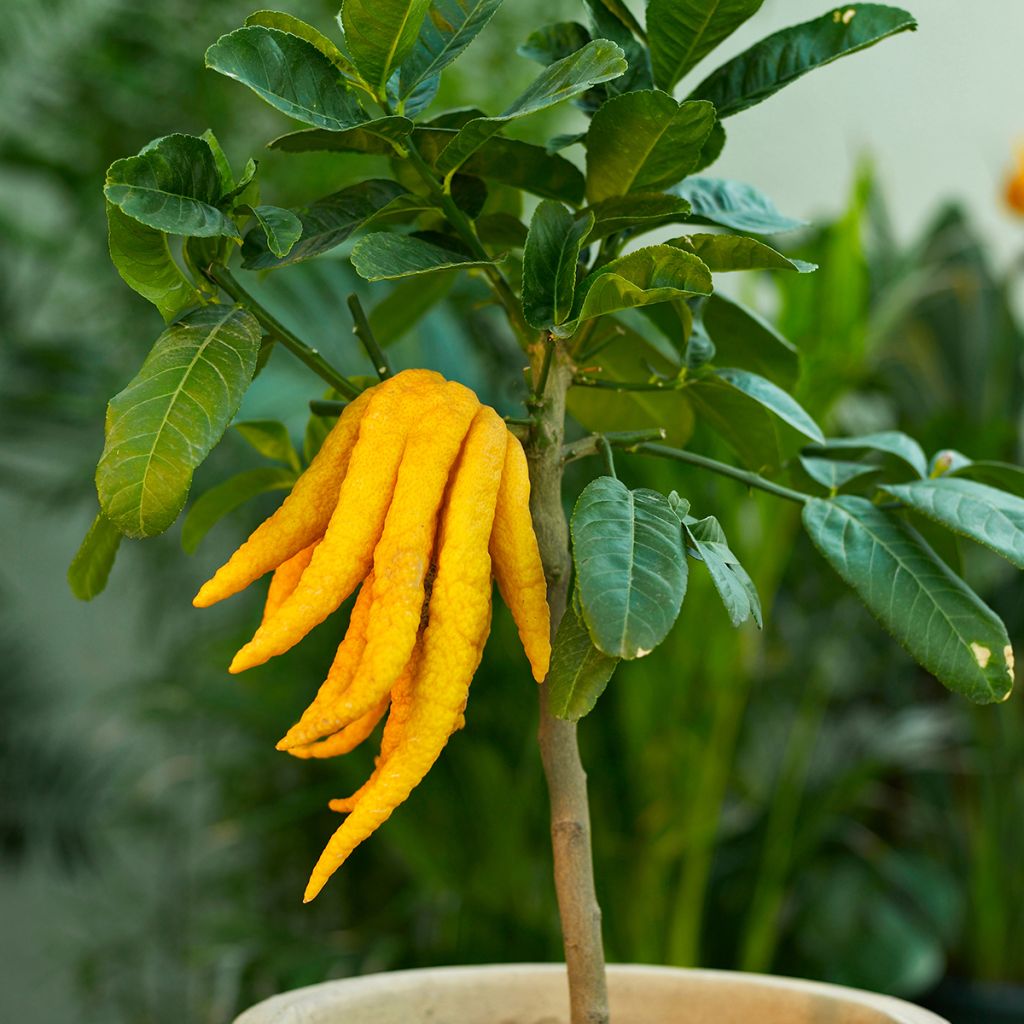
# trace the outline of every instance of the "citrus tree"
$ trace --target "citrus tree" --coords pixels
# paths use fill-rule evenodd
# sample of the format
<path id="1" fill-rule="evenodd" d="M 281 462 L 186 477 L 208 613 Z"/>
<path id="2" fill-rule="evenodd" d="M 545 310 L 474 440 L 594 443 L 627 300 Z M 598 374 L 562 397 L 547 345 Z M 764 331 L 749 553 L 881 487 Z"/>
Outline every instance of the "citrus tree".
<path id="1" fill-rule="evenodd" d="M 1013 651 L 1004 625 L 923 538 L 940 528 L 971 538 L 1024 569 L 1024 491 L 1018 469 L 945 449 L 931 458 L 904 433 L 829 438 L 792 394 L 799 375 L 799 352 L 756 312 L 714 290 L 715 275 L 750 269 L 802 274 L 815 270 L 761 240 L 799 227 L 755 187 L 707 174 L 726 144 L 725 121 L 820 66 L 916 26 L 907 12 L 875 3 L 843 7 L 769 36 L 694 83 L 691 71 L 761 7 L 761 0 L 648 0 L 644 25 L 621 0 L 585 0 L 581 17 L 537 29 L 519 49 L 542 70 L 502 111 L 434 110 L 441 74 L 488 24 L 502 0 L 345 0 L 334 39 L 289 14 L 262 10 L 209 47 L 205 62 L 303 126 L 268 143 L 279 153 L 334 152 L 366 155 L 390 173 L 357 181 L 295 210 L 269 204 L 255 159 L 236 173 L 213 133 L 165 136 L 110 166 L 105 185 L 111 257 L 126 283 L 153 303 L 167 324 L 133 381 L 110 401 L 96 479 L 100 511 L 69 571 L 72 588 L 85 599 L 103 590 L 122 537 L 147 538 L 170 527 L 187 504 L 193 473 L 221 438 L 274 346 L 284 347 L 322 379 L 301 455 L 277 421 L 235 423 L 268 465 L 227 479 L 191 503 L 182 536 L 190 550 L 223 514 L 267 490 L 288 493 L 284 503 L 201 590 L 195 603 L 206 606 L 274 570 L 262 626 L 231 665 L 237 672 L 289 648 L 363 583 L 337 659 L 310 709 L 278 745 L 299 757 L 323 757 L 351 750 L 387 714 L 378 769 L 361 791 L 331 805 L 348 816 L 317 865 L 307 899 L 405 797 L 458 727 L 489 622 L 492 573 L 514 615 L 540 688 L 540 748 L 549 786 L 555 871 L 575 1023 L 607 1021 L 599 908 L 594 894 L 585 778 L 577 751 L 576 724 L 594 705 L 620 662 L 643 658 L 667 636 L 683 605 L 691 563 L 709 574 L 733 624 L 762 620 L 758 595 L 715 517 L 678 494 L 631 488 L 615 472 L 618 450 L 689 464 L 798 505 L 813 544 L 895 638 L 940 682 L 976 702 L 1002 701 L 1013 683 Z M 398 315 L 414 322 L 444 297 L 437 275 L 468 274 L 501 313 L 493 344 L 517 343 L 526 362 L 520 416 L 501 419 L 463 388 L 423 368 L 392 369 L 383 324 Z M 347 377 L 273 316 L 252 294 L 252 274 L 278 273 L 337 248 L 383 297 L 369 315 L 354 295 L 347 309 L 375 376 Z M 567 101 L 584 113 L 584 131 L 524 142 L 536 115 Z M 563 467 L 592 458 L 596 475 L 564 512 Z M 736 455 L 726 463 L 694 449 L 713 434 Z"/>

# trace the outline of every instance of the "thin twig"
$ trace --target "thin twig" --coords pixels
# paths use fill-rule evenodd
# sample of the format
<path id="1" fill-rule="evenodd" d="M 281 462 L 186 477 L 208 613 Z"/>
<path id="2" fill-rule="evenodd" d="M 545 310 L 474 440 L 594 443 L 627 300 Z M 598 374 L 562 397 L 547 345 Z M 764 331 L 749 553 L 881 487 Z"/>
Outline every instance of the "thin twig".
<path id="1" fill-rule="evenodd" d="M 361 394 L 358 386 L 330 365 L 319 352 L 306 344 L 271 315 L 254 297 L 249 294 L 224 266 L 212 266 L 205 269 L 204 274 L 233 299 L 246 307 L 264 329 L 324 381 L 340 392 L 354 398 Z"/>
<path id="2" fill-rule="evenodd" d="M 583 374 L 579 374 L 573 378 L 572 385 L 577 386 L 590 387 L 620 392 L 637 391 L 654 391 L 667 392 L 677 390 L 684 386 L 684 382 L 680 380 L 656 381 L 652 382 L 626 381 L 614 381 L 590 377 Z"/>
<path id="3" fill-rule="evenodd" d="M 309 407 L 312 414 L 320 416 L 339 416 L 345 409 L 347 403 L 338 401 L 318 399 L 314 399 L 309 402 Z"/>
<path id="4" fill-rule="evenodd" d="M 605 474 L 617 480 L 617 474 L 615 468 L 613 452 L 612 447 L 608 439 L 605 435 L 598 435 L 597 441 L 597 445 L 603 461 L 606 473 Z"/>
<path id="5" fill-rule="evenodd" d="M 747 471 L 693 452 L 664 445 L 646 442 L 635 446 L 632 450 L 640 454 L 647 454 L 682 462 L 740 481 L 748 486 L 803 505 L 810 500 L 812 496 L 766 479 L 755 473 Z"/>
<path id="6" fill-rule="evenodd" d="M 601 434 L 593 434 L 565 445 L 563 449 L 563 462 L 568 463 L 586 457 L 600 454 L 602 443 L 629 451 L 635 450 L 637 446 L 645 442 L 664 440 L 666 433 L 665 429 L 659 427 L 632 431 L 608 432 Z"/>
<path id="7" fill-rule="evenodd" d="M 372 329 L 367 316 L 357 295 L 353 293 L 348 296 L 347 303 L 353 318 L 353 332 L 360 340 L 374 366 L 375 371 L 381 380 L 386 379 L 392 375 L 392 370 L 386 355 L 374 336 Z"/>

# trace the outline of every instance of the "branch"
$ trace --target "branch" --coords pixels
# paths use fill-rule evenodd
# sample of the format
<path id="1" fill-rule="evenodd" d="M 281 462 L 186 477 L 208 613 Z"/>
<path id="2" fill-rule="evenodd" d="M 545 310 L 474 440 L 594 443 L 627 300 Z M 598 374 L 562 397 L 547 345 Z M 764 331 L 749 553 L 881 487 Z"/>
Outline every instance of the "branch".
<path id="1" fill-rule="evenodd" d="M 810 500 L 811 496 L 804 493 L 773 482 L 759 475 L 686 450 L 655 443 L 641 443 L 630 449 L 637 453 L 657 456 L 689 464 L 744 483 L 749 487 L 761 490 L 787 500 L 802 504 Z"/>
<path id="2" fill-rule="evenodd" d="M 378 376 L 382 380 L 386 379 L 392 375 L 392 370 L 386 355 L 374 335 L 367 316 L 357 295 L 353 293 L 348 296 L 347 303 L 353 318 L 353 332 L 363 344 Z"/>
<path id="3" fill-rule="evenodd" d="M 563 461 L 567 463 L 586 457 L 601 454 L 604 445 L 635 451 L 639 445 L 645 442 L 664 440 L 666 433 L 665 428 L 650 428 L 633 431 L 611 432 L 591 435 L 563 446 Z"/>
<path id="4" fill-rule="evenodd" d="M 224 266 L 210 266 L 204 270 L 204 274 L 234 300 L 245 306 L 266 331 L 323 380 L 338 391 L 352 398 L 358 397 L 360 390 L 354 383 L 334 368 L 314 349 L 307 345 L 278 321 L 253 297 L 249 294 Z"/>

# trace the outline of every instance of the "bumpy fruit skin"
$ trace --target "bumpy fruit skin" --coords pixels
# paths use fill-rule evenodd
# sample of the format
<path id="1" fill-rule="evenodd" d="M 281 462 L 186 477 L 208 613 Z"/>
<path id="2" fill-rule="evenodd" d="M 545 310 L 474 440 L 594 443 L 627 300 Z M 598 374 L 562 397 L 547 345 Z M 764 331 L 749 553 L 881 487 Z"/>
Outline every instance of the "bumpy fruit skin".
<path id="1" fill-rule="evenodd" d="M 197 594 L 196 604 L 211 604 L 274 569 L 259 630 L 233 660 L 230 671 L 242 671 L 288 649 L 339 606 L 363 582 L 329 673 L 308 708 L 277 745 L 295 757 L 311 759 L 342 755 L 370 737 L 386 714 L 379 757 L 371 777 L 350 797 L 330 802 L 331 808 L 349 815 L 332 837 L 314 869 L 304 899 L 311 900 L 356 847 L 383 823 L 427 773 L 453 733 L 463 727 L 468 691 L 490 629 L 492 571 L 513 614 L 535 678 L 543 680 L 550 660 L 549 619 L 544 576 L 529 511 L 529 476 L 522 448 L 498 415 L 469 390 L 430 371 L 410 369 L 370 389 L 348 407 L 290 496 Z"/>
<path id="2" fill-rule="evenodd" d="M 275 568 L 322 537 L 337 504 L 338 490 L 346 474 L 359 431 L 363 414 L 372 397 L 371 392 L 365 392 L 346 407 L 334 428 L 325 439 L 319 451 L 279 509 L 265 521 L 200 590 L 193 602 L 196 607 L 207 607 L 238 592 L 267 572 Z"/>
<path id="3" fill-rule="evenodd" d="M 333 835 L 313 871 L 303 900 L 309 902 L 356 847 L 382 824 L 426 774 L 446 744 L 466 706 L 470 682 L 480 661 L 490 619 L 491 565 L 488 545 L 504 460 L 506 429 L 503 422 L 492 409 L 482 408 L 473 423 L 455 471 L 447 505 L 442 519 L 437 558 L 437 573 L 433 584 L 421 653 L 412 687 L 412 703 L 401 742 L 375 780 L 364 790 L 346 820 Z"/>
<path id="4" fill-rule="evenodd" d="M 547 675 L 551 655 L 550 618 L 546 595 L 547 587 L 536 539 L 529 514 L 523 515 L 523 509 L 529 510 L 530 486 L 527 462 L 521 444 L 515 436 L 508 433 L 502 475 L 490 544 L 495 574 L 502 597 L 512 614 L 535 678 L 540 683 Z"/>

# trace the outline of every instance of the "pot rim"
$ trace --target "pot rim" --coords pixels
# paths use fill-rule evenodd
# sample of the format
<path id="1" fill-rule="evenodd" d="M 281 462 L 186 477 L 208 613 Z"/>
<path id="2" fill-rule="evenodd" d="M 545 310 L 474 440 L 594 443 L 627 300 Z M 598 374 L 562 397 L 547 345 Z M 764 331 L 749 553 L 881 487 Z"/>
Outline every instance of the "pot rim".
<path id="1" fill-rule="evenodd" d="M 527 963 L 430 967 L 381 972 L 323 982 L 271 997 L 241 1014 L 234 1024 L 258 1024 L 274 1018 L 265 1017 L 266 1011 L 277 1011 L 285 1021 L 284 1013 L 298 1013 L 305 1005 L 323 1007 L 324 997 L 333 990 L 343 990 L 347 994 L 372 994 L 377 991 L 395 994 L 396 986 L 402 989 L 416 988 L 423 980 L 431 978 L 450 979 L 470 978 L 485 975 L 492 978 L 505 974 L 521 976 L 525 972 L 547 975 L 564 974 L 566 965 L 559 963 Z M 944 1019 L 921 1007 L 894 997 L 825 982 L 746 972 L 698 968 L 685 968 L 640 964 L 608 964 L 610 977 L 685 976 L 691 978 L 768 989 L 794 990 L 839 998 L 888 1013 L 894 1024 L 948 1024 Z"/>

